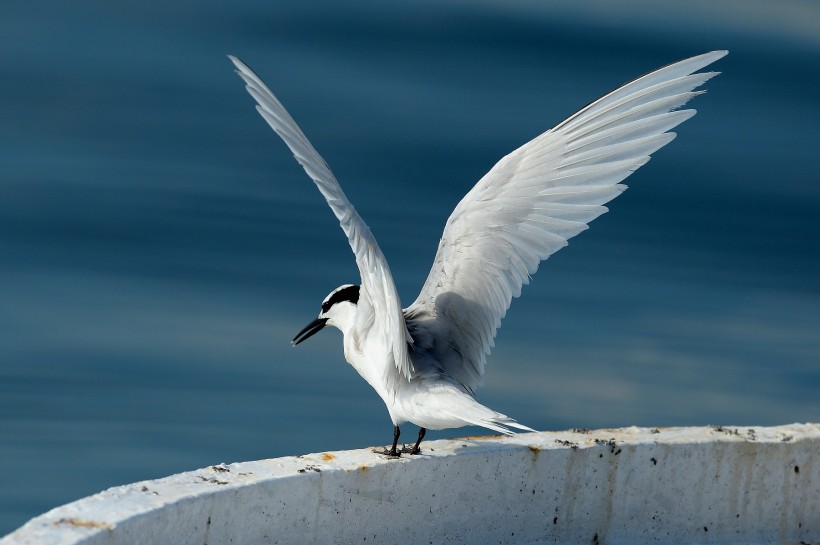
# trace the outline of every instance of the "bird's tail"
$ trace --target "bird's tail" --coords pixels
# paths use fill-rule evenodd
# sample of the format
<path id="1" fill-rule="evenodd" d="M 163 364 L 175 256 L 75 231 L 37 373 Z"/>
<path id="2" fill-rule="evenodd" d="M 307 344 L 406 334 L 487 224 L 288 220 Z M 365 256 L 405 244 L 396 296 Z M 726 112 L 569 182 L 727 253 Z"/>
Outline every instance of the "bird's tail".
<path id="1" fill-rule="evenodd" d="M 516 432 L 510 429 L 510 427 L 529 432 L 535 432 L 536 430 L 522 424 L 511 418 L 499 413 L 495 413 L 496 417 L 492 419 L 480 421 L 470 422 L 472 424 L 480 426 L 508 435 L 514 435 Z"/>
<path id="2" fill-rule="evenodd" d="M 536 430 L 519 423 L 514 419 L 486 407 L 469 397 L 470 404 L 462 404 L 457 414 L 451 415 L 464 421 L 466 425 L 474 425 L 486 428 L 507 435 L 513 435 L 517 433 L 509 428 L 531 432 L 535 432 Z"/>

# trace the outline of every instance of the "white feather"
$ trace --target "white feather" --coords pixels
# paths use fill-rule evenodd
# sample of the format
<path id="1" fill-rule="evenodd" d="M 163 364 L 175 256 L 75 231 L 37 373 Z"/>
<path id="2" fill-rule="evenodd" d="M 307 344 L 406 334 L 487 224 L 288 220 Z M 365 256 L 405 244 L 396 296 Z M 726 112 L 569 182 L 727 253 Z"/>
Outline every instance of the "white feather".
<path id="1" fill-rule="evenodd" d="M 718 73 L 692 73 L 723 57 L 728 52 L 716 51 L 675 63 L 640 77 L 602 97 L 500 160 L 459 203 L 447 221 L 431 271 L 417 299 L 407 310 L 407 315 L 420 321 L 418 327 L 430 327 L 436 342 L 455 345 L 462 358 L 448 360 L 447 372 L 471 391 L 482 384 L 486 356 L 493 345 L 493 338 L 511 302 L 538 267 L 539 262 L 567 245 L 567 240 L 587 228 L 587 224 L 607 210 L 603 205 L 627 189 L 621 182 L 650 159 L 650 154 L 673 140 L 676 134 L 666 132 L 695 114 L 694 110 L 673 111 L 701 92 L 693 90 Z"/>
<path id="2" fill-rule="evenodd" d="M 258 112 L 284 141 L 307 173 L 311 177 L 337 217 L 355 255 L 361 278 L 361 296 L 369 300 L 375 314 L 373 322 L 386 342 L 386 352 L 378 360 L 390 366 L 382 371 L 386 381 L 391 383 L 390 389 L 395 391 L 397 381 L 401 378 L 409 381 L 413 368 L 406 345 L 413 342 L 405 326 L 400 300 L 386 260 L 370 230 L 349 201 L 323 158 L 316 151 L 283 106 L 256 74 L 236 57 L 229 56 L 243 80 L 250 95 L 256 100 Z"/>

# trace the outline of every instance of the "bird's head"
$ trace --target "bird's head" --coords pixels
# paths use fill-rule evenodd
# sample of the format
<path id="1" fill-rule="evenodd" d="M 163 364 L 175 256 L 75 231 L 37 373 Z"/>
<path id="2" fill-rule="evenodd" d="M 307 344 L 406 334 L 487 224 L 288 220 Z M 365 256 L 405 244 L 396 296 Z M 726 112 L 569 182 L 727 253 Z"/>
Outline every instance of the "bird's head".
<path id="1" fill-rule="evenodd" d="M 296 335 L 292 341 L 292 345 L 295 346 L 317 333 L 327 325 L 333 326 L 345 332 L 353 322 L 359 298 L 360 285 L 345 284 L 335 289 L 323 300 L 320 315 Z"/>

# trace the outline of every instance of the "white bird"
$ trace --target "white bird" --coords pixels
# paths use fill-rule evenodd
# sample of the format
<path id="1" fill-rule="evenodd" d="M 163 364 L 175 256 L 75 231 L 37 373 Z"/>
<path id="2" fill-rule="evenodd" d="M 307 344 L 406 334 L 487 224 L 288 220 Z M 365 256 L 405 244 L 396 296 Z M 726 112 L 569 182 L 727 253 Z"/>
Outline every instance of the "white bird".
<path id="1" fill-rule="evenodd" d="M 517 297 L 542 260 L 567 245 L 567 240 L 586 229 L 591 221 L 608 210 L 603 205 L 627 189 L 621 182 L 650 159 L 650 154 L 676 138 L 671 129 L 696 114 L 694 109 L 677 110 L 700 91 L 694 91 L 718 72 L 696 72 L 726 55 L 728 51 L 714 51 L 671 64 L 638 78 L 596 100 L 554 127 L 502 158 L 461 200 L 447 220 L 431 270 L 415 302 L 403 310 L 388 264 L 370 230 L 345 195 L 332 172 L 273 93 L 251 69 L 234 56 L 229 56 L 257 104 L 256 109 L 285 143 L 324 196 L 348 238 L 360 273 L 361 285 L 342 285 L 323 299 L 320 315 L 291 341 L 295 346 L 329 325 L 342 331 L 345 358 L 384 400 L 394 427 L 392 448 L 383 452 L 395 458 L 407 449 L 396 450 L 402 424 L 408 421 L 420 427 L 418 438 L 410 453 L 416 454 L 427 429 L 440 429 L 476 425 L 510 435 L 511 429 L 534 430 L 476 402 L 473 391 L 483 383 L 485 359 L 513 297 Z"/>

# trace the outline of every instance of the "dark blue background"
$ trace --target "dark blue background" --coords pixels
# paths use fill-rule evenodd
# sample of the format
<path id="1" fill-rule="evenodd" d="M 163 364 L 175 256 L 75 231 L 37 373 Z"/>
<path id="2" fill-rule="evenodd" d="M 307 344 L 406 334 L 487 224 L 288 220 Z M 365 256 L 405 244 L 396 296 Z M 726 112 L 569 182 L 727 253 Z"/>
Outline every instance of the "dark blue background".
<path id="1" fill-rule="evenodd" d="M 695 2 L 669 9 L 651 1 L 609 2 L 383 2 L 158 1 L 76 2 L 5 0 L 0 11 L 0 535 L 42 511 L 107 487 L 218 463 L 382 444 L 391 438 L 390 422 L 380 400 L 342 358 L 339 332 L 326 332 L 293 351 L 288 340 L 315 315 L 325 294 L 339 284 L 358 281 L 354 261 L 333 215 L 287 150 L 257 114 L 225 55 L 233 52 L 252 66 L 276 92 L 326 159 L 383 246 L 406 305 L 414 299 L 431 263 L 443 224 L 459 198 L 502 156 L 620 83 L 674 60 L 714 49 L 732 50 L 715 68 L 723 72 L 693 104 L 701 113 L 678 129 L 679 137 L 627 182 L 632 188 L 568 247 L 550 259 L 513 306 L 498 337 L 479 400 L 538 429 L 640 425 L 775 424 L 820 419 L 820 104 L 820 10 L 815 2 Z M 448 430 L 434 437 L 456 436 L 481 430 Z"/>

